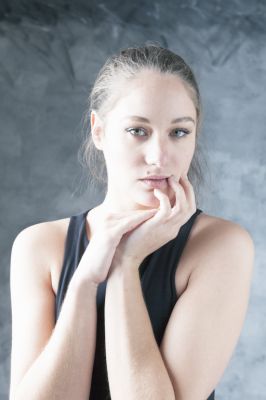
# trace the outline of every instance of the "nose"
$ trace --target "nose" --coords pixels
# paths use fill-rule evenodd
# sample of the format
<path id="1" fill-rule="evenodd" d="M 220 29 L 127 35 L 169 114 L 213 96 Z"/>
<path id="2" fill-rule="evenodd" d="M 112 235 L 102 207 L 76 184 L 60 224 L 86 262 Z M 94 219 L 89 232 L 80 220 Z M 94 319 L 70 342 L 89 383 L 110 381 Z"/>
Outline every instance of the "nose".
<path id="1" fill-rule="evenodd" d="M 167 143 L 165 138 L 162 138 L 156 137 L 155 136 L 147 142 L 147 146 L 145 149 L 145 160 L 147 164 L 155 164 L 160 166 L 163 167 L 167 164 L 167 159 L 169 163 L 169 147 L 168 149 L 169 144 Z"/>

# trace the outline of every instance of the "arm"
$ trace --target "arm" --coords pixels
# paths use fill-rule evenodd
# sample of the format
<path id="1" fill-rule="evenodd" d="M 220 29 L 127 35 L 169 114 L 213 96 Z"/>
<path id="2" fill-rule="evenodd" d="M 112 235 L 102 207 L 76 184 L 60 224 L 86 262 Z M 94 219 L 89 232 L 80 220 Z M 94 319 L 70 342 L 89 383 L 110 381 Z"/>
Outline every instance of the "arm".
<path id="1" fill-rule="evenodd" d="M 249 233 L 236 224 L 222 222 L 210 229 L 206 229 L 202 233 L 201 238 L 196 239 L 193 245 L 193 251 L 196 255 L 196 264 L 190 276 L 187 288 L 178 300 L 173 310 L 161 343 L 160 349 L 168 370 L 175 392 L 176 400 L 205 400 L 215 388 L 222 376 L 230 360 L 242 329 L 248 304 L 254 257 L 254 245 Z"/>
<path id="2" fill-rule="evenodd" d="M 106 346 L 107 364 L 110 388 L 113 400 L 130 399 L 206 400 L 220 379 L 229 361 L 241 331 L 247 307 L 254 255 L 254 247 L 252 239 L 246 231 L 235 224 L 226 223 L 204 233 L 195 244 L 194 249 L 197 254 L 198 265 L 191 274 L 187 288 L 177 302 L 169 319 L 159 351 L 158 350 L 142 295 L 139 276 L 128 268 L 117 270 L 117 274 L 110 275 L 107 285 L 105 312 Z"/>
<path id="3" fill-rule="evenodd" d="M 96 327 L 96 286 L 92 284 L 75 284 L 73 277 L 67 293 L 57 322 L 54 327 L 54 318 L 55 296 L 51 286 L 50 267 L 47 255 L 58 242 L 58 233 L 43 223 L 25 229 L 15 239 L 11 254 L 11 275 L 10 280 L 12 312 L 12 342 L 11 365 L 10 399 L 15 400 L 25 399 L 36 400 L 87 399 L 90 388 L 95 347 Z"/>
<path id="4" fill-rule="evenodd" d="M 153 333 L 151 324 L 142 293 L 141 285 L 137 268 L 124 268 L 121 264 L 121 271 L 114 269 L 107 282 L 105 304 L 105 328 L 106 348 L 107 368 L 111 395 L 113 400 L 127 399 L 130 400 L 162 400 L 164 399 L 171 400 L 175 399 L 172 385 L 155 339 Z M 131 261 L 121 261 L 122 265 L 125 262 L 129 263 Z"/>

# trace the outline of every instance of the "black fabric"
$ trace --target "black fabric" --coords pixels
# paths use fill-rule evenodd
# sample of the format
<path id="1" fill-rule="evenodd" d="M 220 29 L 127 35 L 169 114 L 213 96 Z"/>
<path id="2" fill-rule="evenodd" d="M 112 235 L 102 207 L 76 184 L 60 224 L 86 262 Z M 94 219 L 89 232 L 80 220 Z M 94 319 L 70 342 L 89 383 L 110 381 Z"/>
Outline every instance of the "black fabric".
<path id="1" fill-rule="evenodd" d="M 190 233 L 191 229 L 196 218 L 203 210 L 198 209 L 191 217 L 180 229 L 175 239 L 171 240 L 144 259 L 139 268 L 139 272 L 143 296 L 152 325 L 154 336 L 159 347 L 168 321 L 175 304 L 178 299 L 176 294 L 175 283 L 175 274 L 178 263 Z M 55 315 L 55 319 L 58 319 L 62 304 L 70 281 L 89 242 L 86 232 L 86 219 L 87 213 L 92 209 L 89 209 L 78 215 L 71 216 L 69 223 L 65 245 L 65 250 L 63 264 L 56 298 Z M 89 400 L 111 400 L 110 396 L 106 364 L 105 345 L 104 315 L 105 292 L 107 279 L 98 286 L 97 293 L 97 331 L 95 357 L 92 376 L 91 389 Z M 215 400 L 215 391 L 206 399 L 209 400 Z"/>

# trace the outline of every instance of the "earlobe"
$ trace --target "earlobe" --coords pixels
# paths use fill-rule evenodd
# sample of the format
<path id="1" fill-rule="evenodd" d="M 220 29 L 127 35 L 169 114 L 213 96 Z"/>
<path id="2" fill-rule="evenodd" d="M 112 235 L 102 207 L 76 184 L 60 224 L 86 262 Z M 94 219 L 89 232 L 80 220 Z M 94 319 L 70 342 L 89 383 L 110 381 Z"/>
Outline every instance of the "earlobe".
<path id="1" fill-rule="evenodd" d="M 97 113 L 95 111 L 91 111 L 90 122 L 91 120 L 91 134 L 94 144 L 98 150 L 103 150 L 103 125 L 101 120 Z"/>

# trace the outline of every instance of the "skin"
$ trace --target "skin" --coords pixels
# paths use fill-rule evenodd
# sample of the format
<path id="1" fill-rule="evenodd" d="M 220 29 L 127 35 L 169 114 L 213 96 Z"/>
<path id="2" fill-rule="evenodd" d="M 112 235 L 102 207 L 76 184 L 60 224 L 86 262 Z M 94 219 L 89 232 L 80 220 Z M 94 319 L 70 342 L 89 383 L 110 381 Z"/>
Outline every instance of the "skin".
<path id="1" fill-rule="evenodd" d="M 242 327 L 247 307 L 254 255 L 254 244 L 247 231 L 235 223 L 201 213 L 196 220 L 178 266 L 176 278 L 178 299 L 169 320 L 159 349 L 155 342 L 142 294 L 138 271 L 140 260 L 172 238 L 195 210 L 194 189 L 186 177 L 195 150 L 196 126 L 191 120 L 170 126 L 171 119 L 186 116 L 196 121 L 196 110 L 182 81 L 174 76 L 144 71 L 120 90 L 116 103 L 103 122 L 94 111 L 91 115 L 92 134 L 95 145 L 104 152 L 108 175 L 108 190 L 104 201 L 88 213 L 88 236 L 91 240 L 71 281 L 58 321 L 54 323 L 54 306 L 63 259 L 69 218 L 37 224 L 22 231 L 15 240 L 12 250 L 11 266 L 12 320 L 12 353 L 11 398 L 16 399 L 84 399 L 88 396 L 93 365 L 96 333 L 96 287 L 89 278 L 94 267 L 103 280 L 113 258 L 106 289 L 105 310 L 106 355 L 112 398 L 138 400 L 145 399 L 194 400 L 206 399 L 220 379 L 232 354 Z M 168 186 L 164 191 L 154 191 L 138 181 L 149 173 L 170 175 Z M 122 120 L 128 114 L 149 118 L 151 124 Z M 172 135 L 177 128 L 190 130 L 190 134 L 175 139 Z M 140 129 L 139 134 L 147 133 L 144 139 L 125 130 L 133 127 Z"/>
<path id="2" fill-rule="evenodd" d="M 106 351 L 111 393 L 117 399 L 124 398 L 129 393 L 138 393 L 131 398 L 166 398 L 179 400 L 206 399 L 218 383 L 228 363 L 239 337 L 247 308 L 254 253 L 253 243 L 246 231 L 232 223 L 205 216 L 200 229 L 192 234 L 187 247 L 185 267 L 185 284 L 182 293 L 172 312 L 159 350 L 154 340 L 141 291 L 138 268 L 144 257 L 175 237 L 181 227 L 196 210 L 194 191 L 186 176 L 195 150 L 196 124 L 190 121 L 177 126 L 170 126 L 170 120 L 179 117 L 188 117 L 196 121 L 196 109 L 182 81 L 174 76 L 144 71 L 137 78 L 125 86 L 125 91 L 107 117 L 106 123 L 102 124 L 95 113 L 91 115 L 92 129 L 95 145 L 104 152 L 108 175 L 108 188 L 106 197 L 101 206 L 112 212 L 139 210 L 159 208 L 157 212 L 128 234 L 124 235 L 117 247 L 108 278 L 105 303 Z M 154 191 L 146 188 L 137 180 L 149 174 L 171 175 L 167 188 L 162 191 Z M 123 119 L 128 113 L 138 115 L 150 119 L 150 124 L 134 123 Z M 133 127 L 147 132 L 145 138 L 127 136 L 126 128 Z M 189 129 L 190 133 L 177 139 L 171 136 L 173 129 Z M 114 356 L 113 348 L 120 349 L 119 355 Z M 121 382 L 127 382 L 122 389 Z"/>
<path id="3" fill-rule="evenodd" d="M 179 181 L 182 175 L 186 177 L 195 149 L 196 133 L 196 109 L 182 81 L 177 77 L 169 74 L 163 75 L 158 72 L 144 70 L 132 81 L 126 85 L 123 94 L 119 99 L 103 121 L 99 117 L 95 111 L 91 113 L 92 136 L 96 147 L 104 152 L 108 176 L 108 188 L 106 196 L 99 208 L 104 208 L 112 212 L 158 208 L 160 203 L 152 188 L 147 188 L 139 179 L 151 175 L 160 175 L 173 176 Z M 168 187 L 161 191 L 167 195 L 172 207 L 175 201 L 175 192 L 168 181 Z M 126 118 L 129 114 L 147 118 L 151 123 L 141 122 Z M 180 117 L 190 117 L 195 123 L 188 121 L 171 124 L 172 120 Z M 136 130 L 128 131 L 131 127 Z M 191 133 L 186 134 L 184 129 Z"/>

